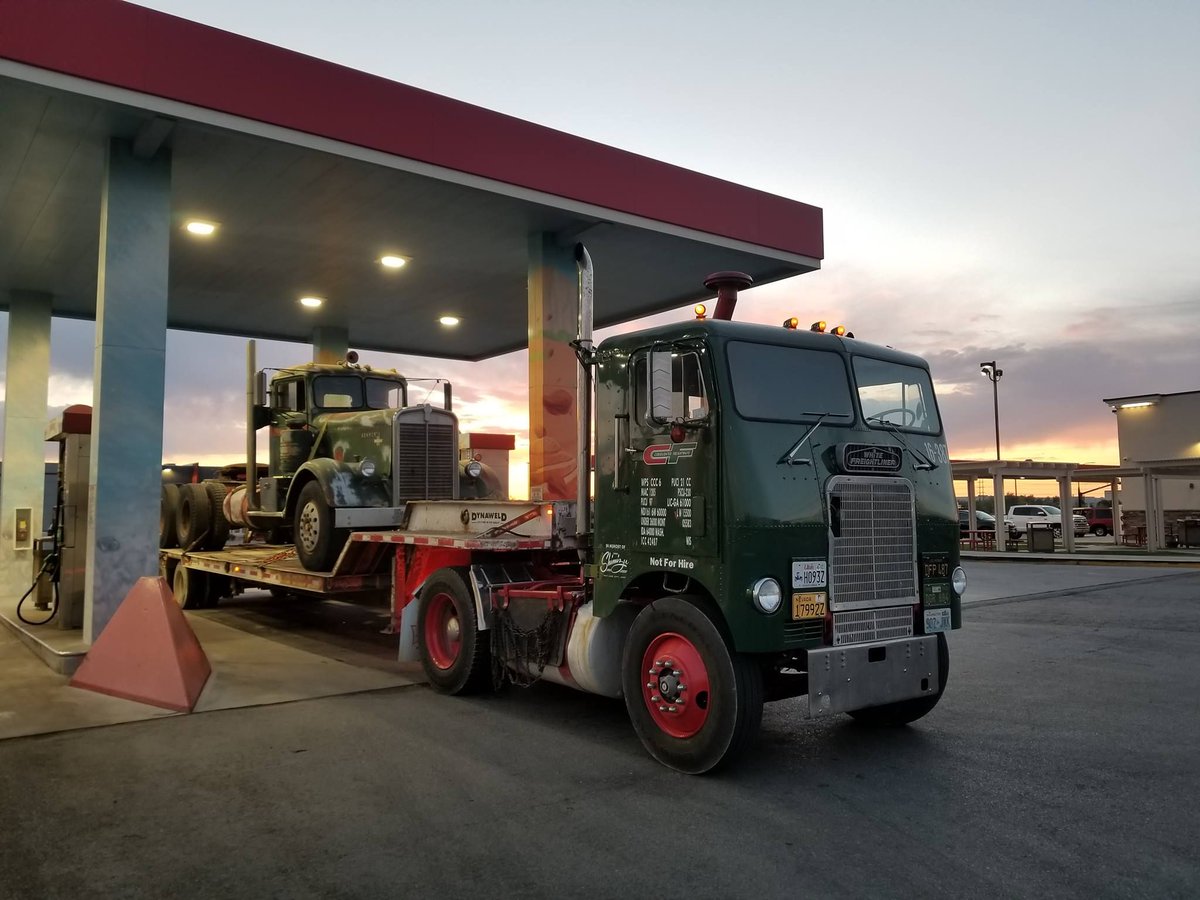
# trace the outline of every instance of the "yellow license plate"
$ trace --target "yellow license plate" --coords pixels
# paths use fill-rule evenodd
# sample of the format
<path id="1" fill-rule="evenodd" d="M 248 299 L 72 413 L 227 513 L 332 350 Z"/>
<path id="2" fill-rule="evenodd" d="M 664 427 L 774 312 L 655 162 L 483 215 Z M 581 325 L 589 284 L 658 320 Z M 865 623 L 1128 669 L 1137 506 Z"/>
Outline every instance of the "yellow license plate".
<path id="1" fill-rule="evenodd" d="M 792 598 L 792 616 L 793 620 L 813 618 L 823 618 L 826 614 L 826 595 L 823 591 L 814 593 L 793 593 Z"/>

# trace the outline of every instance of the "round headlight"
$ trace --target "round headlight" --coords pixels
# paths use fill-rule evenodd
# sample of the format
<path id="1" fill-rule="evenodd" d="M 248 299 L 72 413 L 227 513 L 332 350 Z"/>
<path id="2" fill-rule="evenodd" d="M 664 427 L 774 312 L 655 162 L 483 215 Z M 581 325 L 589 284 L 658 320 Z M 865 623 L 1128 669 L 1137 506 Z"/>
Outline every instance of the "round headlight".
<path id="1" fill-rule="evenodd" d="M 771 614 L 778 610 L 782 601 L 782 592 L 779 584 L 774 578 L 762 578 L 753 585 L 751 592 L 752 599 L 757 608 L 764 613 Z"/>
<path id="2" fill-rule="evenodd" d="M 961 596 L 964 593 L 967 586 L 967 577 L 965 572 L 962 567 L 956 567 L 952 574 L 952 586 L 955 593 Z"/>
<path id="3" fill-rule="evenodd" d="M 474 479 L 479 477 L 482 472 L 482 464 L 476 460 L 470 460 L 465 467 L 465 472 L 469 477 Z"/>
<path id="4" fill-rule="evenodd" d="M 364 458 L 359 462 L 360 473 L 365 477 L 372 477 L 376 471 L 376 464 L 371 458 Z"/>

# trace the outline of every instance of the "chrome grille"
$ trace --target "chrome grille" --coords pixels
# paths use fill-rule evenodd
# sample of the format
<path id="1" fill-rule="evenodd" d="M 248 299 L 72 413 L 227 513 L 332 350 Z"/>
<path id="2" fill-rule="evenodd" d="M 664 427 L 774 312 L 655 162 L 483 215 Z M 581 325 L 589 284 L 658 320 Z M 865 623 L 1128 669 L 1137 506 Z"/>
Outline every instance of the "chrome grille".
<path id="1" fill-rule="evenodd" d="M 907 637 L 913 635 L 913 607 L 908 606 L 880 609 L 866 609 L 833 613 L 833 645 L 840 645 Z"/>
<path id="2" fill-rule="evenodd" d="M 396 499 L 401 502 L 414 499 L 452 499 L 457 495 L 458 465 L 457 426 L 453 415 L 437 409 L 422 408 L 417 410 L 405 410 L 398 414 L 395 429 L 395 444 L 393 453 Z"/>
<path id="3" fill-rule="evenodd" d="M 830 597 L 832 609 L 857 609 L 916 602 L 915 529 L 912 487 L 908 481 L 898 478 L 838 476 L 831 481 L 829 496 L 831 534 Z"/>

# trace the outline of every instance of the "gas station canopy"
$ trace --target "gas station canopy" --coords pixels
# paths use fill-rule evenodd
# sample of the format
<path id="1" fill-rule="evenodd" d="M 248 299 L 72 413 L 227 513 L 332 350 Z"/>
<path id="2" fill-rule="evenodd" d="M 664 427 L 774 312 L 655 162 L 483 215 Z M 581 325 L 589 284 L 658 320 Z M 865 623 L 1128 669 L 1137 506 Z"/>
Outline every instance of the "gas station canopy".
<path id="1" fill-rule="evenodd" d="M 741 270 L 763 283 L 818 268 L 823 254 L 821 209 L 733 184 L 239 36 L 114 0 L 0 0 L 0 111 L 0 309 L 14 290 L 51 294 L 54 315 L 90 319 L 96 315 L 98 233 L 106 155 L 112 138 L 130 140 L 135 155 L 149 157 L 166 148 L 171 155 L 171 216 L 168 323 L 172 328 L 308 342 L 316 326 L 348 327 L 351 346 L 473 360 L 527 346 L 529 239 L 550 232 L 564 244 L 585 241 L 596 264 L 596 324 L 615 323 L 704 298 L 703 277 L 716 269 Z M 184 230 L 192 219 L 216 224 L 215 234 L 201 238 Z M 378 262 L 386 254 L 405 259 L 404 268 L 388 269 Z M 437 321 L 448 314 L 461 319 L 459 328 L 446 330 Z M 325 300 L 315 311 L 298 305 L 304 295 Z"/>

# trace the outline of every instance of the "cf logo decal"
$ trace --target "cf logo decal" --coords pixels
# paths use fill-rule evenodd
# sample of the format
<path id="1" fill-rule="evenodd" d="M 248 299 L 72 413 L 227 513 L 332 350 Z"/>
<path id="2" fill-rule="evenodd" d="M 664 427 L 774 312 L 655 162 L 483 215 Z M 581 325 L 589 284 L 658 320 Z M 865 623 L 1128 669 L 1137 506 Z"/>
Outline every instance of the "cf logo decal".
<path id="1" fill-rule="evenodd" d="M 643 462 L 647 465 L 653 466 L 660 465 L 674 465 L 681 459 L 692 457 L 697 446 L 697 442 L 686 442 L 688 443 L 648 445 L 645 449 L 643 455 Z"/>

